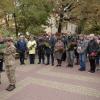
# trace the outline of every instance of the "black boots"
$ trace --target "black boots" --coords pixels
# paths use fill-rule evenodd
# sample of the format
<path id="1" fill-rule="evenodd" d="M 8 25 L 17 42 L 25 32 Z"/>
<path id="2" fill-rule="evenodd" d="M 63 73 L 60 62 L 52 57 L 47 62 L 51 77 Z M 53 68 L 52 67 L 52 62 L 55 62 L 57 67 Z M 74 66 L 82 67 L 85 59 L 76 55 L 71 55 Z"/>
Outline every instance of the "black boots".
<path id="1" fill-rule="evenodd" d="M 86 71 L 86 68 L 80 68 L 77 70 L 82 71 Z"/>
<path id="2" fill-rule="evenodd" d="M 16 88 L 15 85 L 9 85 L 6 90 L 8 91 L 12 91 Z"/>
<path id="3" fill-rule="evenodd" d="M 68 64 L 67 67 L 73 68 L 73 65 L 72 64 Z"/>
<path id="4" fill-rule="evenodd" d="M 58 66 L 56 67 L 61 66 L 62 61 L 58 59 L 57 60 L 58 64 L 55 66 Z"/>

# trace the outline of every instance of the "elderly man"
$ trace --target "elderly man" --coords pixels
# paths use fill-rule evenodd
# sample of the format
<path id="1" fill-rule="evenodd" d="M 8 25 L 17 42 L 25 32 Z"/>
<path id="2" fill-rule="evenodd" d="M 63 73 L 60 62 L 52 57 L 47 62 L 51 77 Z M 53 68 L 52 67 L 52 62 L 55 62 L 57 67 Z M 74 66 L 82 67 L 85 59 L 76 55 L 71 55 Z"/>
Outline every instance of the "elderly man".
<path id="1" fill-rule="evenodd" d="M 78 43 L 77 51 L 79 54 L 79 58 L 80 66 L 79 70 L 81 71 L 85 71 L 86 69 L 86 56 L 87 52 L 86 54 L 87 47 L 87 43 L 84 37 L 84 35 L 81 35 Z"/>
<path id="2" fill-rule="evenodd" d="M 97 54 L 99 47 L 99 45 L 95 39 L 95 35 L 94 34 L 90 34 L 90 40 L 88 44 L 87 51 L 87 52 L 89 56 L 90 68 L 89 72 L 94 73 L 96 68 L 96 61 L 95 63 L 97 55 Z"/>
<path id="3" fill-rule="evenodd" d="M 24 61 L 25 57 L 25 53 L 27 49 L 27 44 L 23 35 L 22 34 L 17 42 L 17 46 L 16 44 L 17 50 L 19 53 L 20 59 L 20 63 L 21 65 L 25 64 Z"/>

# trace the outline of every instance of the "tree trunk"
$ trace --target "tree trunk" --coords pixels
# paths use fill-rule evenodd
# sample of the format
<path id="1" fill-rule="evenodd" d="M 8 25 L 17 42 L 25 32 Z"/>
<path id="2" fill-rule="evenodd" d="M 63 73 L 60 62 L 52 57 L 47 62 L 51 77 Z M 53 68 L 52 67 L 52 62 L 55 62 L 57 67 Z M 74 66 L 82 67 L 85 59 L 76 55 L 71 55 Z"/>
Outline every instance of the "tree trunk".
<path id="1" fill-rule="evenodd" d="M 18 30 L 16 18 L 16 14 L 14 12 L 13 15 L 15 24 L 16 36 L 18 36 Z"/>
<path id="2" fill-rule="evenodd" d="M 62 11 L 60 14 L 60 17 L 58 29 L 58 33 L 61 33 L 62 31 L 62 26 L 64 13 Z"/>
<path id="3" fill-rule="evenodd" d="M 4 17 L 4 18 L 6 25 L 7 28 L 9 28 L 9 24 L 6 13 Z"/>

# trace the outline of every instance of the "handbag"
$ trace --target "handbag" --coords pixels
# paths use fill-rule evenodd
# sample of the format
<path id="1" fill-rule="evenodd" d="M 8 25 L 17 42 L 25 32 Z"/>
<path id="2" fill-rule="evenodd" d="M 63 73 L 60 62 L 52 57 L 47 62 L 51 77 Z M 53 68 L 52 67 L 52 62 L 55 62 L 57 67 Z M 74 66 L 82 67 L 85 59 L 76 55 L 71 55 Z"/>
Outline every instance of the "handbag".
<path id="1" fill-rule="evenodd" d="M 95 52 L 91 52 L 89 55 L 90 60 L 91 59 L 95 59 L 97 55 L 97 53 Z"/>

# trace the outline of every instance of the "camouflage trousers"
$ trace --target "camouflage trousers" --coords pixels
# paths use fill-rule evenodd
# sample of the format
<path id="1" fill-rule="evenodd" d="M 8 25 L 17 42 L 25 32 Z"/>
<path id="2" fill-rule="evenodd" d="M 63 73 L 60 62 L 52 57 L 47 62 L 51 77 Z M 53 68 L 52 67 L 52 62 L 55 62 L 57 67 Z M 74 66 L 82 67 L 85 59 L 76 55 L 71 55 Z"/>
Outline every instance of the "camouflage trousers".
<path id="1" fill-rule="evenodd" d="M 15 69 L 16 69 L 14 66 L 10 65 L 8 67 L 8 65 L 5 67 L 7 76 L 10 84 L 13 85 L 16 83 L 15 73 Z"/>

